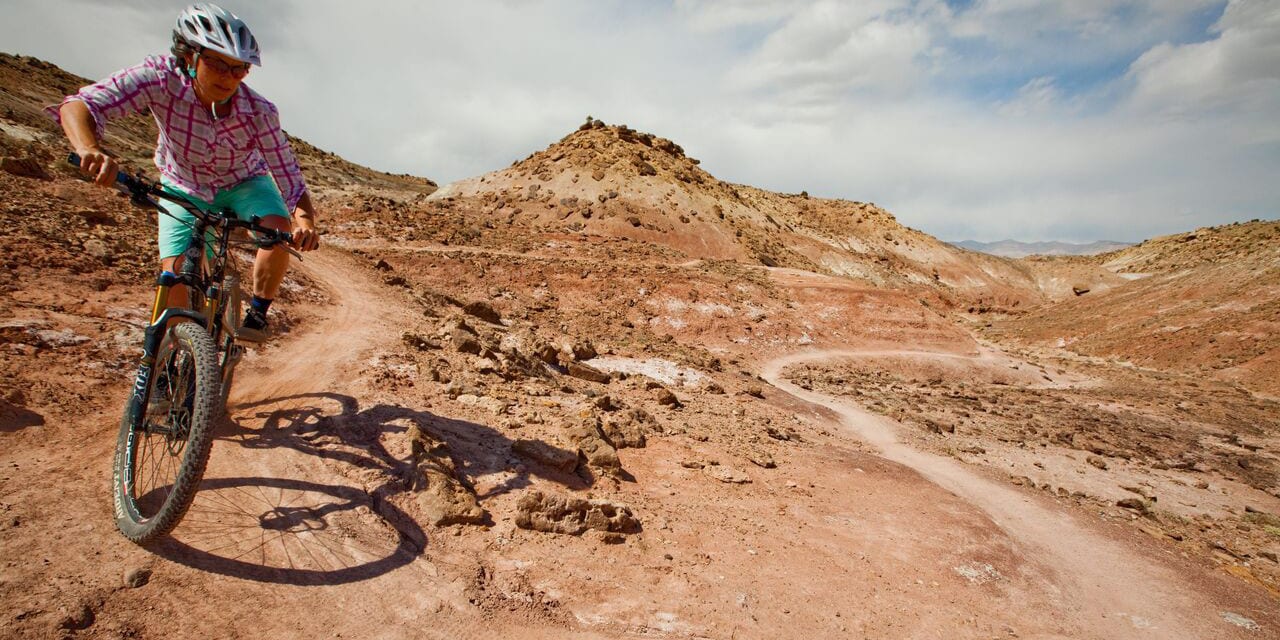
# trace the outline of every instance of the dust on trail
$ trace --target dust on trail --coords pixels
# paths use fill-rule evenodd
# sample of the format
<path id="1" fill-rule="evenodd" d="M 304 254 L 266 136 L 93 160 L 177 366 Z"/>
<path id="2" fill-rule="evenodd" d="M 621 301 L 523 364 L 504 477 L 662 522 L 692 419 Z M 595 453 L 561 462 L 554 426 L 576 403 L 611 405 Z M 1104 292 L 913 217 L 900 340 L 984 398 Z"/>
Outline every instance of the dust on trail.
<path id="1" fill-rule="evenodd" d="M 917 351 L 883 351 L 815 350 L 777 358 L 764 364 L 761 376 L 778 388 L 809 403 L 826 407 L 837 413 L 844 428 L 878 449 L 884 458 L 906 466 L 985 512 L 1020 546 L 1028 560 L 1044 568 L 1042 589 L 1053 596 L 1079 631 L 1078 636 L 1114 638 L 1223 638 L 1223 604 L 1205 595 L 1194 578 L 1169 567 L 1153 554 L 1099 534 L 1065 511 L 1049 507 L 1003 483 L 984 478 L 952 459 L 914 449 L 897 439 L 898 422 L 867 411 L 851 403 L 801 388 L 780 375 L 787 366 L 809 362 L 819 363 L 834 359 L 892 355 L 922 355 Z M 1240 637 L 1251 637 L 1242 627 Z"/>
<path id="2" fill-rule="evenodd" d="M 313 252 L 306 255 L 304 263 L 293 268 L 303 268 L 320 282 L 325 283 L 332 302 L 324 308 L 320 324 L 303 336 L 286 342 L 265 360 L 272 365 L 269 371 L 239 372 L 231 397 L 232 411 L 236 405 L 330 388 L 339 379 L 344 369 L 360 361 L 360 355 L 376 346 L 376 338 L 393 324 L 392 312 L 383 297 L 374 293 L 381 286 L 350 265 L 344 263 L 345 258 L 332 252 Z"/>

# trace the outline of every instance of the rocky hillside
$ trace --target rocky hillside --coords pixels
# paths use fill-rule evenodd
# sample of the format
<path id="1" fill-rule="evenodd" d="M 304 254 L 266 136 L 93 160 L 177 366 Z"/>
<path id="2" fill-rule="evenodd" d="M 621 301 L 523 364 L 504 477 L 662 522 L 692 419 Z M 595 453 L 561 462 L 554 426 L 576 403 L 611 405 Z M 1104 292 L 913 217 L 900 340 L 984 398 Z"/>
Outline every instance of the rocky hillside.
<path id="1" fill-rule="evenodd" d="M 447 185 L 431 196 L 434 202 L 476 202 L 489 218 L 488 224 L 620 238 L 666 247 L 690 259 L 726 259 L 774 267 L 789 267 L 849 278 L 877 287 L 919 291 L 949 307 L 1012 310 L 1045 300 L 1036 271 L 1013 261 L 958 249 L 899 223 L 893 215 L 872 203 L 812 197 L 808 193 L 782 194 L 722 181 L 705 171 L 678 143 L 622 125 L 610 125 L 590 118 L 577 131 L 505 169 Z M 1094 277 L 1106 277 L 1101 269 L 1094 269 Z"/>
<path id="2" fill-rule="evenodd" d="M 93 81 L 69 73 L 52 64 L 34 58 L 0 53 L 0 154 L 32 166 L 31 171 L 51 171 L 66 172 L 63 152 L 68 149 L 60 128 L 41 111 L 45 106 L 58 103 L 64 97 Z M 428 194 L 435 190 L 436 184 L 429 179 L 379 172 L 347 161 L 293 136 L 288 136 L 310 185 L 318 194 L 333 190 L 361 189 L 406 194 Z M 136 115 L 110 124 L 105 141 L 108 149 L 119 155 L 128 168 L 141 169 L 154 176 L 155 170 L 152 161 L 157 131 L 150 115 Z"/>
<path id="3" fill-rule="evenodd" d="M 1280 221 L 1252 221 L 1152 239 L 1132 247 L 1075 262 L 1090 262 L 1134 280 L 1107 292 L 1094 292 L 1058 305 L 1043 308 L 999 326 L 997 333 L 1036 343 L 1063 346 L 1082 354 L 1115 357 L 1148 367 L 1203 374 L 1271 393 L 1280 393 L 1280 291 Z"/>

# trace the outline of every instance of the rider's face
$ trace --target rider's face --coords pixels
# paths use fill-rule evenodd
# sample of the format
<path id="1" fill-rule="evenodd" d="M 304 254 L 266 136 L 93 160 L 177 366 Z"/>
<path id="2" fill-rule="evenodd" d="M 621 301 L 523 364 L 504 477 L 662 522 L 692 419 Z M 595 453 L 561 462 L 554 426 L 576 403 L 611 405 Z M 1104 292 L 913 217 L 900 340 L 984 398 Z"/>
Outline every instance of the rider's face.
<path id="1" fill-rule="evenodd" d="M 227 57 L 213 51 L 205 50 L 197 57 L 197 82 L 200 87 L 205 98 L 218 102 L 224 101 L 234 95 L 243 79 L 247 69 L 245 63 Z"/>

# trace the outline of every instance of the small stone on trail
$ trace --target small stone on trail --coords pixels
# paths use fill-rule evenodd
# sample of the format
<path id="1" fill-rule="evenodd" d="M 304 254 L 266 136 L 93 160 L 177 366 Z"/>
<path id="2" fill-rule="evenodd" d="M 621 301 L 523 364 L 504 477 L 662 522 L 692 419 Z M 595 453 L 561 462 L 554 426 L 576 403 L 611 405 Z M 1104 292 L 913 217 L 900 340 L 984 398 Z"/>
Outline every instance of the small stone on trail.
<path id="1" fill-rule="evenodd" d="M 150 569 L 143 567 L 133 567 L 125 571 L 123 575 L 123 583 L 126 588 L 138 588 L 143 586 L 148 583 L 152 573 Z"/>
<path id="2" fill-rule="evenodd" d="M 777 466 L 775 461 L 769 453 L 761 451 L 751 451 L 746 456 L 748 461 L 762 468 L 769 469 L 773 469 Z"/>
<path id="3" fill-rule="evenodd" d="M 704 467 L 703 471 L 707 475 L 721 482 L 731 484 L 744 484 L 751 483 L 751 479 L 746 473 L 730 467 L 720 465 Z"/>
<path id="4" fill-rule="evenodd" d="M 95 614 L 87 604 L 79 603 L 61 609 L 62 616 L 59 618 L 58 627 L 62 629 L 73 630 L 81 630 L 90 627 L 95 621 Z"/>
<path id="5" fill-rule="evenodd" d="M 406 473 L 406 485 L 411 494 L 415 509 L 428 522 L 435 527 L 453 524 L 482 524 L 488 517 L 487 512 L 479 506 L 476 496 L 466 485 L 459 481 L 459 474 L 446 444 L 423 429 L 421 425 L 414 424 L 404 434 L 410 445 L 413 466 Z"/>

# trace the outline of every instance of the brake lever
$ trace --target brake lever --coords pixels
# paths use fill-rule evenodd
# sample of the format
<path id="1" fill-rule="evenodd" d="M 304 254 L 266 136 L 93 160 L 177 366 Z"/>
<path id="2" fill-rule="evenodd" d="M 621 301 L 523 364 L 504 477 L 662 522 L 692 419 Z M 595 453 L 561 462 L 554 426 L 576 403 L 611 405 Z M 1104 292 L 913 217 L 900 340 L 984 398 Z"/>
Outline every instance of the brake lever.
<path id="1" fill-rule="evenodd" d="M 277 238 L 275 242 L 265 246 L 259 245 L 261 248 L 266 248 L 278 246 L 283 247 L 287 252 L 300 261 L 303 261 L 303 257 L 301 253 L 293 248 L 292 246 L 282 238 Z"/>

